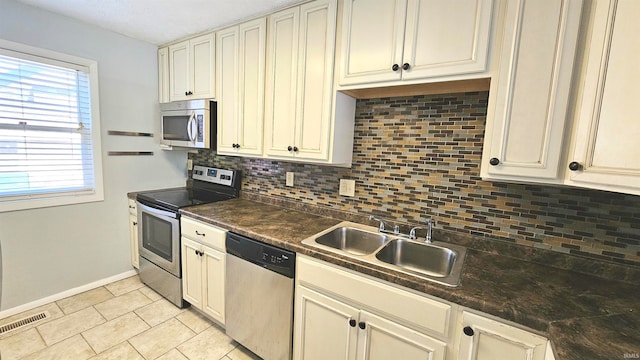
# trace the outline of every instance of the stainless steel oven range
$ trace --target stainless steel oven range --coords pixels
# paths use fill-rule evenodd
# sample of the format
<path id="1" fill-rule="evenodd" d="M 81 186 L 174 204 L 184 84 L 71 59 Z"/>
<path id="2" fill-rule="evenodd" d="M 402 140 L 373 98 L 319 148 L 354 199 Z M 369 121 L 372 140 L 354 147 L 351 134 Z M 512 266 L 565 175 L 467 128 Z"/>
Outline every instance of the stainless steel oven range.
<path id="1" fill-rule="evenodd" d="M 241 175 L 240 171 L 195 166 L 192 173 L 193 182 L 191 187 L 159 190 L 139 193 L 136 198 L 138 205 L 138 230 L 140 261 L 140 280 L 179 307 L 185 307 L 182 297 L 180 241 L 180 216 L 179 209 L 184 207 L 221 201 L 239 197 Z"/>

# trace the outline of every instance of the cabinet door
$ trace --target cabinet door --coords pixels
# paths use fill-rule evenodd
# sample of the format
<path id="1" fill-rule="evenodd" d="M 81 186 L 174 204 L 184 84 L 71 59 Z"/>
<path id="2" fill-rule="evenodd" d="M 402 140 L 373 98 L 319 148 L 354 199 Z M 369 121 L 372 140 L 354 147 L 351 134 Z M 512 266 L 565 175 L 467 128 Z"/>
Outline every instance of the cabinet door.
<path id="1" fill-rule="evenodd" d="M 495 96 L 495 115 L 488 117 L 482 165 L 482 177 L 494 178 L 520 179 L 546 182 L 559 179 L 559 164 L 563 149 L 563 137 L 568 110 L 568 103 L 581 9 L 581 0 L 542 0 L 536 1 L 514 0 L 507 3 L 505 29 Z"/>
<path id="2" fill-rule="evenodd" d="M 183 237 L 181 239 L 182 246 L 181 250 L 182 266 L 182 276 L 183 298 L 196 308 L 202 309 L 203 302 L 202 301 L 203 297 L 202 264 L 201 256 L 198 254 L 202 249 L 202 245 Z"/>
<path id="3" fill-rule="evenodd" d="M 265 116 L 265 155 L 293 156 L 288 147 L 294 147 L 294 141 L 296 114 L 297 69 L 298 49 L 299 7 L 294 7 L 269 16 L 269 34 L 267 50 L 267 74 Z"/>
<path id="4" fill-rule="evenodd" d="M 238 70 L 238 26 L 216 32 L 216 43 L 217 47 L 216 54 L 217 82 L 217 87 L 218 101 L 217 105 L 218 113 L 218 125 L 217 134 L 218 138 L 217 149 L 219 153 L 229 153 L 233 154 L 237 153 L 236 149 L 233 145 L 238 143 L 238 103 L 239 95 L 237 78 Z"/>
<path id="5" fill-rule="evenodd" d="M 402 79 L 416 79 L 436 76 L 451 75 L 485 71 L 486 68 L 493 0 L 408 0 L 403 56 L 401 65 L 408 64 L 408 69 L 402 71 Z"/>
<path id="6" fill-rule="evenodd" d="M 265 63 L 266 31 L 266 18 L 261 18 L 240 24 L 238 33 L 239 61 L 237 68 L 239 98 L 238 121 L 240 125 L 237 142 L 240 146 L 237 153 L 256 155 L 260 155 L 262 151 L 264 112 Z"/>
<path id="7" fill-rule="evenodd" d="M 294 153 L 296 157 L 320 160 L 328 160 L 331 124 L 332 94 L 336 25 L 336 11 L 337 5 L 335 0 L 323 0 L 311 2 L 300 6 L 300 19 L 297 97 L 295 136 L 295 145 L 299 151 Z"/>
<path id="8" fill-rule="evenodd" d="M 405 19 L 407 7 L 407 0 L 345 0 L 343 7 L 343 18 L 341 44 L 341 64 L 340 85 L 345 85 L 387 81 L 400 80 L 402 75 L 400 68 L 396 71 L 392 70 L 393 65 L 402 66 L 403 43 L 405 28 Z"/>
<path id="9" fill-rule="evenodd" d="M 432 338 L 413 330 L 370 313 L 362 311 L 360 316 L 359 323 L 360 333 L 358 337 L 358 348 L 365 350 L 362 359 L 371 360 L 401 359 L 405 360 L 420 360 L 424 359 L 437 360 L 444 360 L 446 353 L 446 343 Z"/>
<path id="10" fill-rule="evenodd" d="M 219 251 L 204 246 L 203 249 L 204 254 L 202 258 L 203 264 L 203 291 L 204 295 L 202 305 L 202 310 L 213 318 L 224 324 L 225 318 L 225 265 L 226 255 Z"/>
<path id="11" fill-rule="evenodd" d="M 170 101 L 169 63 L 169 47 L 165 47 L 158 50 L 158 99 L 160 103 L 165 103 Z"/>
<path id="12" fill-rule="evenodd" d="M 460 329 L 459 354 L 459 359 L 464 360 L 493 360 L 498 359 L 521 360 L 544 360 L 545 356 L 547 341 L 545 338 L 505 324 L 467 312 L 462 312 L 462 326 L 466 330 Z"/>
<path id="13" fill-rule="evenodd" d="M 189 89 L 193 94 L 187 97 L 190 99 L 194 99 L 198 98 L 202 99 L 215 97 L 215 69 L 214 65 L 215 59 L 215 38 L 213 33 L 189 40 L 190 66 L 190 83 L 191 85 Z"/>
<path id="14" fill-rule="evenodd" d="M 189 76 L 190 72 L 189 49 L 189 41 L 185 41 L 183 42 L 169 46 L 169 71 L 170 77 L 169 81 L 170 89 L 170 100 L 173 101 L 186 99 L 188 97 L 186 93 L 189 91 L 190 83 Z"/>
<path id="15" fill-rule="evenodd" d="M 584 87 L 576 125 L 574 150 L 568 160 L 581 164 L 581 170 L 571 171 L 569 175 L 571 184 L 640 195 L 640 122 L 637 118 L 635 104 L 640 98 L 640 89 L 637 85 L 640 80 L 640 23 L 637 18 L 640 13 L 640 2 L 633 0 L 600 0 L 594 2 L 591 36 L 588 40 L 587 66 L 584 75 Z"/>
<path id="16" fill-rule="evenodd" d="M 294 359 L 301 360 L 311 360 L 315 359 L 322 360 L 330 359 L 334 360 L 347 359 L 356 360 L 357 328 L 358 310 L 352 307 L 302 286 L 297 286 L 296 291 L 294 326 Z M 350 326 L 351 321 L 354 326 Z"/>
<path id="17" fill-rule="evenodd" d="M 132 266 L 137 269 L 139 269 L 139 262 L 138 227 L 138 222 L 137 215 L 130 214 L 129 217 L 130 221 L 129 222 L 130 236 L 131 258 Z"/>

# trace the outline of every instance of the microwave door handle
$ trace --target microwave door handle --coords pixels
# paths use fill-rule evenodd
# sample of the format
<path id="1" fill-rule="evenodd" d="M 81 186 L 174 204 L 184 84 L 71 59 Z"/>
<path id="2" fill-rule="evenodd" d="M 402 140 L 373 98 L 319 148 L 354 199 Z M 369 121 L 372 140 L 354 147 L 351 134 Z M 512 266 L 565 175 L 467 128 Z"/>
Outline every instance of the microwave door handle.
<path id="1" fill-rule="evenodd" d="M 197 129 L 196 116 L 195 112 L 193 113 L 192 113 L 190 118 L 187 124 L 187 131 L 189 138 L 190 142 L 195 142 Z"/>

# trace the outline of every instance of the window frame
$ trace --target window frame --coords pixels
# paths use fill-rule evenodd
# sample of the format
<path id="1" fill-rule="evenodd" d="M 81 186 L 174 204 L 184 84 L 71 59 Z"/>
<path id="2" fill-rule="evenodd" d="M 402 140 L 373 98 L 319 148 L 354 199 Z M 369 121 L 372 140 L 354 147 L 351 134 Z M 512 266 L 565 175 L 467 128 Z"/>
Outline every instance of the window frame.
<path id="1" fill-rule="evenodd" d="M 28 195 L 17 199 L 0 199 L 0 213 L 5 212 L 59 206 L 104 201 L 104 189 L 102 157 L 101 134 L 99 100 L 98 65 L 97 61 L 35 47 L 0 39 L 0 52 L 8 56 L 18 57 L 24 59 L 73 69 L 84 68 L 88 69 L 88 74 L 90 93 L 91 121 L 91 133 L 93 157 L 94 192 L 75 193 L 66 191 L 53 192 L 46 196 L 39 196 L 35 191 L 32 198 Z"/>

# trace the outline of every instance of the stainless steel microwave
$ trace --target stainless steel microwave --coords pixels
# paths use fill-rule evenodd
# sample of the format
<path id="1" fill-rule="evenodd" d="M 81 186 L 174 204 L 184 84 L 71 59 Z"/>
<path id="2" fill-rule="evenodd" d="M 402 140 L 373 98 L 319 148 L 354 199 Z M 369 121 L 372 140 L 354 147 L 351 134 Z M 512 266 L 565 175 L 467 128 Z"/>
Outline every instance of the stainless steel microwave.
<path id="1" fill-rule="evenodd" d="M 207 99 L 195 100 L 180 101 L 160 104 L 161 116 L 161 130 L 162 136 L 160 142 L 165 145 L 180 147 L 195 148 L 216 149 L 216 133 L 217 105 L 215 101 Z"/>

